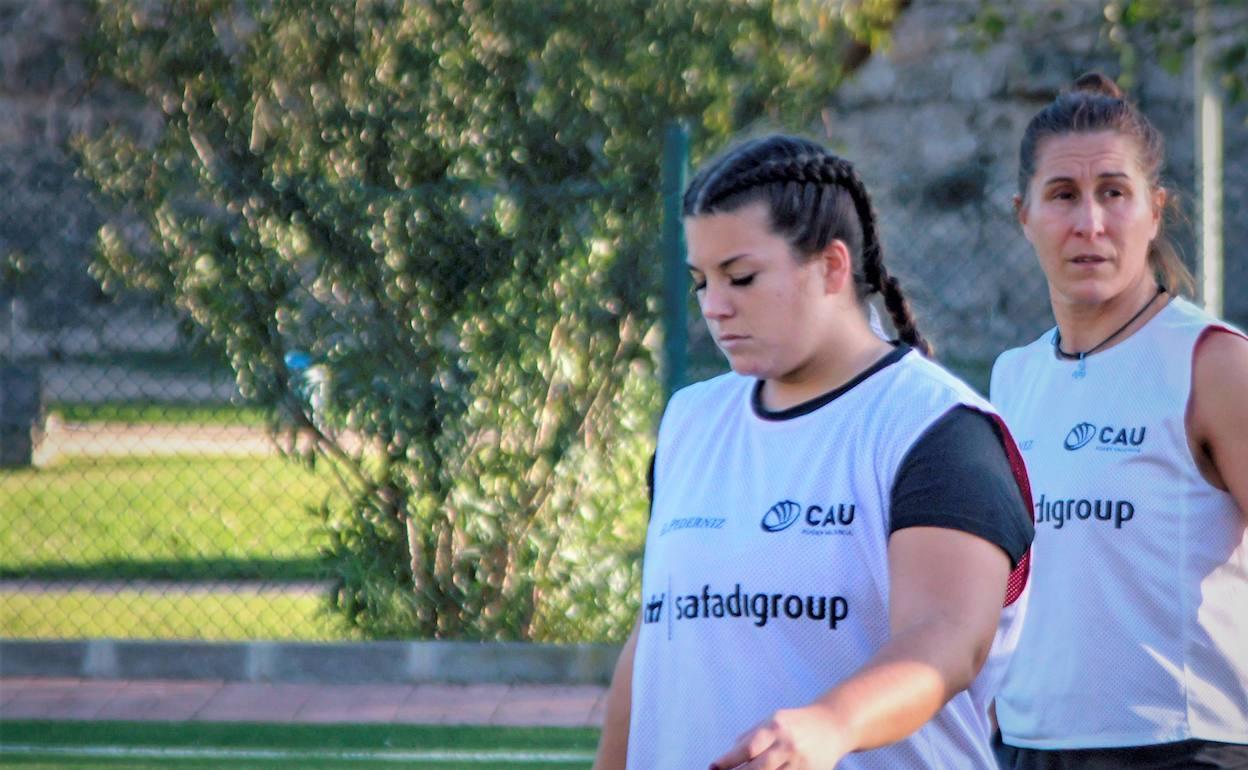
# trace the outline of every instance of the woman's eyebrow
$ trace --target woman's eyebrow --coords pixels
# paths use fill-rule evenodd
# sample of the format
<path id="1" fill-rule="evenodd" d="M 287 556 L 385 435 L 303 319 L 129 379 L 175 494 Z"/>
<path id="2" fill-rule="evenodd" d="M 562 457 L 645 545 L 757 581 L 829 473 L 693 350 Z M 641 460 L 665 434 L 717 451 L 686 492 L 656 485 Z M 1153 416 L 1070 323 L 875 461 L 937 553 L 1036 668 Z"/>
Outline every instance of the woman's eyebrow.
<path id="1" fill-rule="evenodd" d="M 720 262 L 713 267 L 720 269 L 725 269 L 735 262 L 750 255 L 747 253 L 739 253 Z M 702 269 L 688 262 L 686 264 L 689 270 L 701 272 Z"/>
<path id="2" fill-rule="evenodd" d="M 1044 186 L 1061 183 L 1074 183 L 1076 179 L 1066 176 L 1056 176 L 1045 179 Z M 1110 171 L 1097 174 L 1097 179 L 1116 178 L 1130 178 L 1127 173 L 1119 171 Z"/>

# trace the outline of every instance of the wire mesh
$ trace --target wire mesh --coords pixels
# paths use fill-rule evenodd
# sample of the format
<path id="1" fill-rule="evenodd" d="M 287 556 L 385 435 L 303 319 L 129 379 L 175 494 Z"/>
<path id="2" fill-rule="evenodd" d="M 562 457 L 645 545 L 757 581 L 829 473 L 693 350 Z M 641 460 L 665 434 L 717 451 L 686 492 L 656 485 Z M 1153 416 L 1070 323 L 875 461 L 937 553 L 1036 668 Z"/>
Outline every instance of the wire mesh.
<path id="1" fill-rule="evenodd" d="M 617 638 L 632 618 L 646 508 L 644 475 L 659 410 L 659 124 L 640 160 L 614 147 L 613 127 L 585 129 L 585 104 L 619 96 L 631 111 L 652 110 L 658 89 L 612 93 L 613 78 L 568 86 L 536 76 L 537 60 L 507 71 L 534 100 L 544 133 L 507 160 L 468 152 L 513 114 L 469 115 L 462 136 L 399 110 L 390 115 L 412 131 L 396 139 L 354 88 L 373 76 L 402 93 L 399 59 L 356 64 L 338 100 L 321 84 L 273 83 L 248 109 L 247 133 L 189 122 L 196 100 L 168 92 L 153 106 L 110 86 L 84 102 L 85 60 L 78 46 L 86 5 L 67 2 L 0 5 L 0 222 L 0 636 L 30 638 L 343 639 L 418 635 L 567 640 Z M 975 189 L 976 168 L 915 180 L 876 156 L 866 177 L 880 211 L 887 265 L 899 278 L 939 359 L 983 391 L 996 353 L 1034 338 L 1051 323 L 1044 280 L 1002 194 L 967 206 L 923 199 L 926 189 Z M 174 190 L 146 223 L 133 208 L 104 214 L 70 144 L 74 136 L 127 126 L 135 154 L 158 147 L 166 117 L 185 111 L 182 156 L 112 181 L 139 199 L 175 171 L 197 180 Z M 688 377 L 698 380 L 725 369 L 683 284 L 676 293 L 689 298 Z M 1241 322 L 1248 311 L 1248 250 L 1228 248 L 1227 306 Z M 186 252 L 184 264 L 160 266 L 140 249 L 128 262 L 115 244 L 161 228 L 165 249 Z M 229 70 L 250 27 L 212 18 L 214 67 Z M 414 145 L 432 136 L 459 152 L 462 167 L 427 170 Z M 569 33 L 547 39 L 535 32 L 549 61 L 578 59 Z M 111 23 L 174 28 L 156 3 Z M 613 164 L 638 163 L 655 158 L 652 181 L 612 177 Z M 305 150 L 287 152 L 279 133 L 290 114 Z M 383 135 L 403 162 L 358 150 Z M 1227 188 L 1228 210 L 1244 211 L 1242 175 Z M 526 180 L 489 178 L 472 164 L 505 166 Z M 421 106 L 471 105 L 471 87 Z M 486 30 L 482 37 L 491 57 L 504 57 L 510 44 Z M 183 301 L 172 306 L 151 299 L 175 280 Z M 418 174 L 462 178 L 461 182 L 415 183 Z M 737 107 L 749 110 L 767 95 L 749 94 Z M 394 184 L 377 182 L 398 163 Z M 452 55 L 443 64 L 475 70 Z"/>
<path id="2" fill-rule="evenodd" d="M 343 524 L 323 512 L 360 506 L 329 451 L 318 464 L 308 462 L 321 432 L 336 452 L 359 459 L 380 435 L 399 442 L 403 432 L 358 432 L 352 403 L 363 389 L 394 386 L 404 378 L 349 382 L 335 379 L 335 327 L 344 341 L 352 339 L 350 313 L 329 319 L 306 348 L 290 347 L 284 359 L 289 414 L 255 404 L 227 359 L 187 333 L 175 315 L 132 295 L 105 296 L 92 286 L 82 248 L 37 278 L 28 270 L 5 299 L 0 408 L 6 468 L 0 471 L 0 626 L 8 637 L 51 638 L 343 639 L 403 634 L 401 626 L 351 624 L 352 602 L 334 594 L 352 585 L 342 562 L 327 558 Z M 1042 276 L 1009 215 L 943 218 L 917 229 L 918 216 L 882 209 L 887 261 L 913 300 L 921 327 L 935 343 L 941 360 L 983 391 L 993 358 L 1001 349 L 1029 341 L 1051 323 Z M 591 587 L 612 584 L 627 608 L 644 516 L 615 542 L 618 573 L 589 580 L 566 596 L 567 623 L 576 626 L 578 612 L 591 616 L 603 599 Z M 637 459 L 614 470 L 615 501 L 606 489 L 596 516 L 627 499 L 644 508 L 644 460 L 654 423 L 626 423 L 638 442 Z M 472 372 L 522 364 L 488 328 L 517 323 L 514 310 L 473 315 L 484 330 L 463 361 Z M 691 380 L 725 370 L 690 299 L 688 362 Z M 501 451 L 507 441 L 532 440 L 544 430 L 540 418 L 503 425 L 475 426 L 483 451 Z M 491 468 L 522 478 L 542 462 L 541 454 L 511 445 L 513 464 Z M 476 488 L 457 493 L 486 515 L 478 526 L 490 527 L 507 516 Z M 551 502 L 565 520 L 585 513 L 567 498 Z M 402 411 L 419 413 L 423 406 L 409 394 L 392 394 Z M 414 613 L 425 599 L 410 576 L 404 576 Z M 409 448 L 392 446 L 359 462 L 360 467 Z M 653 292 L 652 277 L 637 275 L 631 292 Z M 317 278 L 309 275 L 306 286 L 295 289 L 310 306 Z M 458 583 L 482 578 L 466 566 L 449 579 Z M 538 348 L 572 331 L 547 328 Z M 379 557 L 397 561 L 383 537 L 375 546 Z M 557 355 L 536 358 L 533 366 L 559 366 Z M 303 432 L 292 429 L 291 414 L 307 422 Z M 579 191 L 576 200 L 593 201 L 598 193 Z M 5 212 L 7 227 L 19 219 L 11 209 Z M 452 347 L 466 346 L 465 338 L 447 338 Z M 571 204 L 562 200 L 549 204 L 565 212 Z M 658 400 L 650 400 L 650 418 L 657 416 Z"/>

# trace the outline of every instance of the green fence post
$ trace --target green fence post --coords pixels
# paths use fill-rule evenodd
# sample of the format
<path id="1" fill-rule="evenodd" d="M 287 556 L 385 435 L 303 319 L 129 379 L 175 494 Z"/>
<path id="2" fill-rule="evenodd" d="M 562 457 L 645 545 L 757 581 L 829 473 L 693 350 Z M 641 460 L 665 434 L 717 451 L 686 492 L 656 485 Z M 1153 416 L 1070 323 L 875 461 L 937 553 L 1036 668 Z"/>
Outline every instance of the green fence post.
<path id="1" fill-rule="evenodd" d="M 664 331 L 663 374 L 664 399 L 670 398 L 671 394 L 684 384 L 686 370 L 688 281 L 685 244 L 681 216 L 683 191 L 686 185 L 689 154 L 689 133 L 687 128 L 677 120 L 667 124 L 664 136 L 662 183 L 663 205 L 662 253 L 663 257 L 663 300 L 662 315 Z"/>

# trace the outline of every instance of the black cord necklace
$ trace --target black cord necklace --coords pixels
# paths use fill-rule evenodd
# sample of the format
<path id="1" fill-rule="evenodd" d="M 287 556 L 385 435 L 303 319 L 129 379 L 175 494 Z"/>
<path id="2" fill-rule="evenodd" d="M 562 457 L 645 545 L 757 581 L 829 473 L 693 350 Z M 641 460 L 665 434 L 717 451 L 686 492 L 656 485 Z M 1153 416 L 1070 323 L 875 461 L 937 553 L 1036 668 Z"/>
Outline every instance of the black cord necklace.
<path id="1" fill-rule="evenodd" d="M 1165 286 L 1159 286 L 1157 292 L 1149 298 L 1147 303 L 1121 326 L 1097 344 L 1085 351 L 1074 353 L 1068 353 L 1062 350 L 1060 327 L 1056 329 L 1053 338 L 1053 347 L 1058 358 L 1065 360 L 1076 360 L 1080 363 L 1072 375 L 1075 378 L 1082 378 L 1086 376 L 1086 357 L 1097 351 L 1114 339 L 1145 313 L 1151 306 L 1158 296 L 1167 292 Z"/>

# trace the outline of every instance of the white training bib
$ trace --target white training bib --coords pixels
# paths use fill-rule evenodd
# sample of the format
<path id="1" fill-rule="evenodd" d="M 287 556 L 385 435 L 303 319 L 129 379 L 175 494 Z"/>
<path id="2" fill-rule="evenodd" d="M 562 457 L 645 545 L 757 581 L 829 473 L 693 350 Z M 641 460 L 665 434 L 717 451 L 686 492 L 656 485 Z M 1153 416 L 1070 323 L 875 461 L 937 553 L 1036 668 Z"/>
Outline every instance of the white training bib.
<path id="1" fill-rule="evenodd" d="M 654 496 L 643 575 L 643 616 L 634 661 L 628 766 L 631 770 L 700 769 L 733 746 L 738 736 L 778 709 L 804 706 L 861 667 L 888 638 L 889 579 L 887 553 L 890 495 L 896 473 L 908 450 L 929 426 L 960 403 L 991 413 L 992 409 L 961 382 L 912 351 L 812 411 L 778 421 L 758 416 L 750 404 L 754 380 L 730 374 L 683 389 L 670 402 L 659 432 Z M 888 747 L 847 756 L 837 767 L 852 770 L 914 768 L 991 768 L 987 710 L 1024 601 L 1006 608 L 996 653 L 971 689 L 955 696 L 933 720 L 907 739 Z"/>
<path id="2" fill-rule="evenodd" d="M 1243 518 L 1230 495 L 1209 485 L 1201 476 L 1188 447 L 1185 418 L 1191 388 L 1193 351 L 1201 334 L 1220 323 L 1184 299 L 1176 299 L 1124 342 L 1086 359 L 1084 377 L 1074 377 L 1078 364 L 1055 357 L 1051 332 L 1026 347 L 1003 353 L 994 367 L 991 394 L 1021 447 L 1032 485 L 1036 535 L 1033 545 L 1033 585 L 1027 621 L 996 706 L 1006 743 L 1029 748 L 1056 749 L 1144 745 L 1193 739 L 1248 743 L 1248 549 Z"/>

